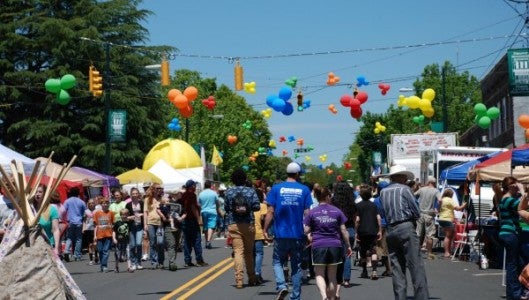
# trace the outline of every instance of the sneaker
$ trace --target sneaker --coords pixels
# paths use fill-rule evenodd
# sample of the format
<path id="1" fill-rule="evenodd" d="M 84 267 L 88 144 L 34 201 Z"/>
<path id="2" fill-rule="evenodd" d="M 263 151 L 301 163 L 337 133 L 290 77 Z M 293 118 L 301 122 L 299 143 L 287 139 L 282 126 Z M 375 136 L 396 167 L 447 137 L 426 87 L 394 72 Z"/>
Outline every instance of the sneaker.
<path id="1" fill-rule="evenodd" d="M 371 279 L 374 280 L 378 280 L 378 276 L 376 271 L 373 271 L 371 275 Z"/>
<path id="2" fill-rule="evenodd" d="M 137 268 L 137 266 L 133 264 L 129 269 L 132 269 L 130 270 L 135 271 Z"/>
<path id="3" fill-rule="evenodd" d="M 276 300 L 284 300 L 288 293 L 288 289 L 284 288 L 280 290 L 277 295 Z"/>
<path id="4" fill-rule="evenodd" d="M 195 267 L 196 265 L 191 262 L 187 263 L 186 262 L 184 266 L 187 267 Z"/>
<path id="5" fill-rule="evenodd" d="M 106 267 L 102 267 L 101 270 L 101 272 L 106 273 L 108 272 L 108 268 Z"/>
<path id="6" fill-rule="evenodd" d="M 147 261 L 148 259 L 148 254 L 144 254 L 141 259 L 143 261 Z"/>
<path id="7" fill-rule="evenodd" d="M 212 246 L 210 242 L 207 242 L 205 248 L 208 249 L 212 249 Z"/>
<path id="8" fill-rule="evenodd" d="M 136 270 L 132 267 L 128 268 L 127 267 L 127 271 L 130 273 L 132 273 Z"/>
<path id="9" fill-rule="evenodd" d="M 94 261 L 89 261 L 88 265 L 94 265 Z"/>
<path id="10" fill-rule="evenodd" d="M 171 263 L 170 265 L 169 263 L 169 270 L 172 271 L 176 271 L 178 269 L 176 264 Z"/>
<path id="11" fill-rule="evenodd" d="M 209 264 L 203 261 L 199 261 L 201 262 L 197 262 L 197 265 L 203 267 L 204 266 L 208 266 Z"/>
<path id="12" fill-rule="evenodd" d="M 141 265 L 137 265 L 136 268 L 138 270 L 142 270 L 145 268 Z"/>

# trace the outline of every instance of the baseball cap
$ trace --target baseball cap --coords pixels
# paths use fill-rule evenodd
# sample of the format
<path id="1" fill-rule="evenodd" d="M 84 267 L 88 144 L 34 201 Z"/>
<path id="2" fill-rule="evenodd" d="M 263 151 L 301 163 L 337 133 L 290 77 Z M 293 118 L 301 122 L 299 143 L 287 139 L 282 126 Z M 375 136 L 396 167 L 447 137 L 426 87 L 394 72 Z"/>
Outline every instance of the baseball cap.
<path id="1" fill-rule="evenodd" d="M 301 172 L 301 168 L 299 164 L 294 162 L 290 162 L 292 163 L 289 163 L 286 169 L 286 173 L 289 174 L 294 174 L 299 173 Z"/>
<path id="2" fill-rule="evenodd" d="M 184 188 L 189 188 L 195 186 L 196 186 L 196 182 L 191 179 L 190 179 L 185 183 Z"/>

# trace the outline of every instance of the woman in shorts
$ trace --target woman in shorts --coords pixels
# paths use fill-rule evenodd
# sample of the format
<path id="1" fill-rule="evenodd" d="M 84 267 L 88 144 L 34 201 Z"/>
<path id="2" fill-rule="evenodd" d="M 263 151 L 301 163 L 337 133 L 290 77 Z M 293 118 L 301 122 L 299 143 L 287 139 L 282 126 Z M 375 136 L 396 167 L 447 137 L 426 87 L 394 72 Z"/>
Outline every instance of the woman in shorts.
<path id="1" fill-rule="evenodd" d="M 454 238 L 454 223 L 455 215 L 454 210 L 462 211 L 466 206 L 466 202 L 460 207 L 453 197 L 454 192 L 450 189 L 446 189 L 443 193 L 440 203 L 440 209 L 438 221 L 439 225 L 443 230 L 444 234 L 444 239 L 443 243 L 444 249 L 444 257 L 448 259 L 451 255 L 451 249 Z"/>
<path id="2" fill-rule="evenodd" d="M 347 219 L 341 210 L 330 204 L 331 200 L 331 194 L 328 188 L 322 188 L 320 189 L 315 189 L 314 192 L 319 204 L 318 206 L 310 210 L 309 214 L 304 219 L 304 230 L 308 240 L 312 245 L 312 260 L 316 277 L 316 283 L 322 299 L 336 299 L 337 275 L 337 266 L 343 262 L 343 253 L 342 240 L 345 241 L 347 249 L 346 252 L 347 258 L 353 253 L 349 241 L 349 235 L 345 226 Z"/>

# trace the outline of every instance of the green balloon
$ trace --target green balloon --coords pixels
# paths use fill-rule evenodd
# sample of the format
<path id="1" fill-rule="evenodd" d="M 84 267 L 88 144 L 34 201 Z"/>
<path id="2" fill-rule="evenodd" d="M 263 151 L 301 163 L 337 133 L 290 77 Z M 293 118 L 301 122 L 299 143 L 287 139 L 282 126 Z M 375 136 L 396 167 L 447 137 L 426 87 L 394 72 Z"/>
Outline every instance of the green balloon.
<path id="1" fill-rule="evenodd" d="M 62 77 L 60 80 L 60 87 L 63 89 L 68 89 L 73 88 L 76 84 L 76 80 L 74 76 L 70 74 L 67 74 L 63 76 Z"/>
<path id="2" fill-rule="evenodd" d="M 487 116 L 492 120 L 493 120 L 497 119 L 500 115 L 500 110 L 496 107 L 492 107 L 487 110 Z"/>
<path id="3" fill-rule="evenodd" d="M 61 89 L 61 81 L 58 79 L 48 79 L 45 83 L 45 87 L 48 92 L 55 93 L 59 93 L 59 92 Z"/>
<path id="4" fill-rule="evenodd" d="M 474 107 L 474 111 L 478 116 L 482 116 L 486 115 L 487 109 L 485 105 L 481 103 L 477 103 Z"/>
<path id="5" fill-rule="evenodd" d="M 71 98 L 69 94 L 66 90 L 60 90 L 60 91 L 57 95 L 57 102 L 62 105 L 66 105 L 70 102 L 70 98 Z"/>
<path id="6" fill-rule="evenodd" d="M 478 124 L 478 126 L 483 129 L 488 129 L 490 127 L 491 123 L 491 119 L 487 116 L 483 116 L 479 119 Z"/>
<path id="7" fill-rule="evenodd" d="M 413 117 L 413 122 L 417 124 L 421 123 L 420 122 L 419 118 L 420 117 L 417 116 Z"/>

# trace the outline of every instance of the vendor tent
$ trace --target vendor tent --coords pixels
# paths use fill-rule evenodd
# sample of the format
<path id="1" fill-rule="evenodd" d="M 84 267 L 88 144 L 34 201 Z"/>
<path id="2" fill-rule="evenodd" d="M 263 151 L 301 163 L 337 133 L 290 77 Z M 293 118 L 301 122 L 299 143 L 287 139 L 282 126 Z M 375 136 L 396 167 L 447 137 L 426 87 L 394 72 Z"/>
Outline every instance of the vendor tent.
<path id="1" fill-rule="evenodd" d="M 501 153 L 479 164 L 475 165 L 473 169 L 469 170 L 468 179 L 472 180 L 489 181 L 500 181 L 509 175 L 524 183 L 529 183 L 529 169 L 522 166 L 516 166 L 511 169 L 511 162 L 513 151 L 529 149 L 529 144 L 526 144 L 519 147 Z"/>
<path id="2" fill-rule="evenodd" d="M 481 163 L 497 155 L 502 152 L 495 152 L 470 161 L 463 162 L 445 169 L 441 173 L 439 180 L 439 182 L 459 183 L 463 182 L 467 179 L 467 175 L 469 170 L 476 165 Z"/>
<path id="3" fill-rule="evenodd" d="M 159 159 L 148 171 L 159 177 L 163 182 L 163 186 L 166 191 L 176 191 L 180 189 L 185 184 L 188 179 L 192 179 L 186 177 L 168 164 L 164 159 Z"/>
<path id="4" fill-rule="evenodd" d="M 2 167 L 7 173 L 11 173 L 11 161 L 16 160 L 17 162 L 21 162 L 24 168 L 24 172 L 27 173 L 31 172 L 35 164 L 34 160 L 19 153 L 5 146 L 0 144 L 0 163 Z"/>
<path id="5" fill-rule="evenodd" d="M 91 170 L 79 167 L 71 167 L 67 174 L 66 174 L 64 178 L 69 181 L 82 183 L 82 186 L 89 187 L 106 187 L 119 186 L 119 181 L 115 177 L 102 174 L 96 172 Z M 46 168 L 45 173 L 46 175 L 51 176 L 54 169 L 59 169 L 61 166 L 58 164 L 53 162 L 49 162 Z M 48 158 L 39 157 L 35 159 L 41 161 L 42 166 Z M 56 177 L 58 174 L 55 174 Z"/>
<path id="6" fill-rule="evenodd" d="M 524 148 L 526 149 L 514 149 L 512 155 L 512 159 L 511 164 L 513 167 L 518 166 L 529 166 L 529 148 Z"/>

